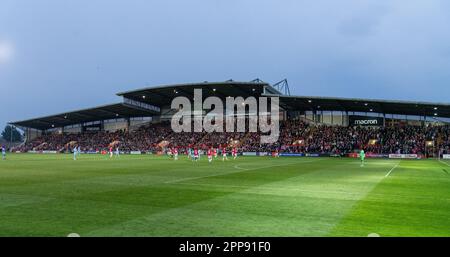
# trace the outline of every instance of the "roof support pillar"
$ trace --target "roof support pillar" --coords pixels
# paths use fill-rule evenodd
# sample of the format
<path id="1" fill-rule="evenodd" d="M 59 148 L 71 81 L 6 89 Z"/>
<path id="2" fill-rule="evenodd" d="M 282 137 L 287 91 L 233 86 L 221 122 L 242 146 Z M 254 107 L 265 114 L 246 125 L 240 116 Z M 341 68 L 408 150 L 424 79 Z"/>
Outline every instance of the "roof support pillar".
<path id="1" fill-rule="evenodd" d="M 29 140 L 30 136 L 30 128 L 26 128 L 25 133 L 25 142 L 26 144 Z"/>
<path id="2" fill-rule="evenodd" d="M 129 131 L 130 127 L 130 117 L 127 117 L 126 120 L 126 131 Z"/>
<path id="3" fill-rule="evenodd" d="M 331 124 L 334 125 L 334 122 L 333 111 L 331 111 Z"/>
<path id="4" fill-rule="evenodd" d="M 350 126 L 349 117 L 349 113 L 346 109 L 345 114 L 345 120 L 346 124 L 345 122 L 346 126 Z"/>

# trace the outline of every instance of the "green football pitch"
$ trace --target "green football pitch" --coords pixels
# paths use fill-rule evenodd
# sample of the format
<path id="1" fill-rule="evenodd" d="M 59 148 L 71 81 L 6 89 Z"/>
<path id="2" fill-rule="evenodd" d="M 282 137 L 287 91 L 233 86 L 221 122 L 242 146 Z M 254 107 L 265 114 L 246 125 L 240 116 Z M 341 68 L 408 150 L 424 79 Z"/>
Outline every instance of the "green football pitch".
<path id="1" fill-rule="evenodd" d="M 177 162 L 164 156 L 141 155 L 137 156 L 123 155 L 114 159 L 100 155 L 82 155 L 74 162 L 71 155 L 48 155 L 12 154 L 7 156 L 7 160 L 0 161 L 0 236 L 66 236 L 73 232 L 83 236 L 360 236 L 365 237 L 372 233 L 382 236 L 450 236 L 450 162 L 431 160 L 408 160 L 368 159 L 365 166 L 361 168 L 358 160 L 346 158 L 242 157 L 224 162 L 218 159 L 210 165 L 204 157 L 197 164 L 182 156 Z"/>

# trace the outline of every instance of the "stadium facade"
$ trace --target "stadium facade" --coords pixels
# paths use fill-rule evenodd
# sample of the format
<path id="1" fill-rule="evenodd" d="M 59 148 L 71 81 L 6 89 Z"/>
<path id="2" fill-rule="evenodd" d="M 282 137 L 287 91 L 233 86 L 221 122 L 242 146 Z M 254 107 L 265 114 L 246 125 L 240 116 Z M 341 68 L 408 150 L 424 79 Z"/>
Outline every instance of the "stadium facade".
<path id="1" fill-rule="evenodd" d="M 202 89 L 203 98 L 214 96 L 224 100 L 228 97 L 279 97 L 280 119 L 302 118 L 314 122 L 332 125 L 349 126 L 387 126 L 404 123 L 414 125 L 424 125 L 428 123 L 448 123 L 450 116 L 450 103 L 442 103 L 348 98 L 306 96 L 294 96 L 290 94 L 289 86 L 286 79 L 273 85 L 257 79 L 249 82 L 241 82 L 230 80 L 222 82 L 204 82 L 157 86 L 117 93 L 117 96 L 123 98 L 121 102 L 79 110 L 69 111 L 47 116 L 12 122 L 10 124 L 23 129 L 28 141 L 46 132 L 69 133 L 77 133 L 87 131 L 112 131 L 120 129 L 130 130 L 146 123 L 170 119 L 177 110 L 171 109 L 171 103 L 174 98 L 182 96 L 192 99 L 194 95 L 194 89 Z"/>

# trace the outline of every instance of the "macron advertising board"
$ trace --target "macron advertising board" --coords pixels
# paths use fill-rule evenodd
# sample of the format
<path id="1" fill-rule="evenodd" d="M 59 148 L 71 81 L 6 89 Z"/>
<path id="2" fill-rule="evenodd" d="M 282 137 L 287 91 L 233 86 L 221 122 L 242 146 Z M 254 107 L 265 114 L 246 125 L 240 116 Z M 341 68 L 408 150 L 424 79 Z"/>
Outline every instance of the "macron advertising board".
<path id="1" fill-rule="evenodd" d="M 377 117 L 373 117 L 357 116 L 351 115 L 353 116 L 349 116 L 349 125 L 352 126 L 383 126 L 383 118 Z"/>

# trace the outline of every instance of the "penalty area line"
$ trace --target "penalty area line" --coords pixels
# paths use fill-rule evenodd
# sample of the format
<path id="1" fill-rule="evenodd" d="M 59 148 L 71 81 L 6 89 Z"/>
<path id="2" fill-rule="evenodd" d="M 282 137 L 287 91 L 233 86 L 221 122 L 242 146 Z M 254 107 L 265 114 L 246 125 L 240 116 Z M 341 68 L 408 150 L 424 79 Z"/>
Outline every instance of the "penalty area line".
<path id="1" fill-rule="evenodd" d="M 232 166 L 236 169 L 247 171 L 254 170 L 262 169 L 267 168 L 273 167 L 284 166 L 295 164 L 299 164 L 315 162 L 316 161 L 303 161 L 301 162 L 297 162 L 287 163 L 272 165 L 260 167 L 246 168 L 241 167 L 238 165 L 236 165 Z"/>
<path id="2" fill-rule="evenodd" d="M 286 163 L 282 164 L 265 166 L 261 167 L 249 168 L 244 168 L 237 166 L 239 165 L 234 165 L 233 168 L 237 170 L 229 172 L 220 173 L 202 176 L 183 178 L 164 182 L 166 184 L 175 184 L 181 182 L 199 179 L 214 177 L 219 176 L 229 175 L 242 172 L 256 170 L 268 168 L 273 167 L 286 166 L 290 165 L 299 164 L 310 162 L 315 162 L 313 161 L 303 161 L 305 162 L 300 162 Z"/>
<path id="3" fill-rule="evenodd" d="M 446 165 L 450 167 L 450 164 L 441 160 L 439 160 L 439 162 Z"/>
<path id="4" fill-rule="evenodd" d="M 389 171 L 385 176 L 386 177 L 388 177 L 400 164 L 400 162 L 398 163 L 390 170 Z"/>

